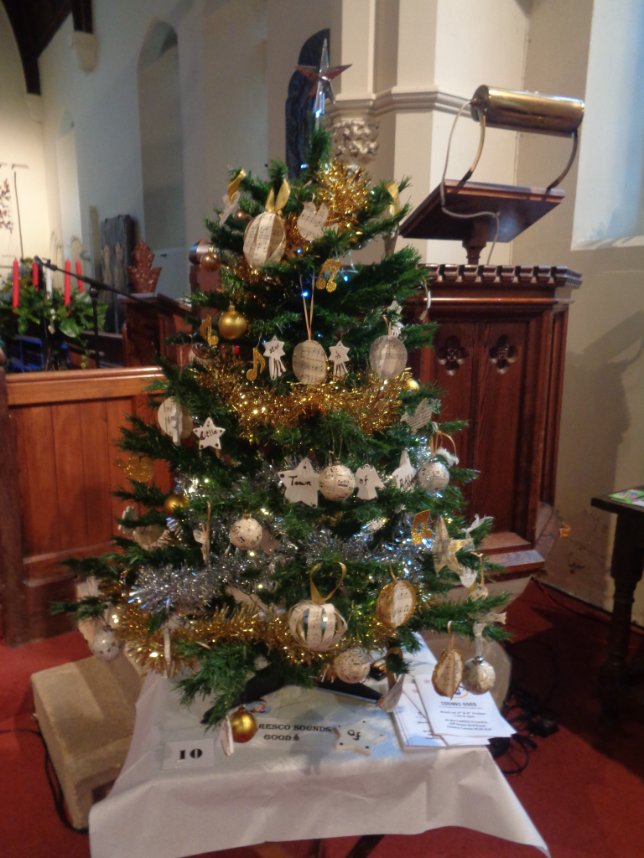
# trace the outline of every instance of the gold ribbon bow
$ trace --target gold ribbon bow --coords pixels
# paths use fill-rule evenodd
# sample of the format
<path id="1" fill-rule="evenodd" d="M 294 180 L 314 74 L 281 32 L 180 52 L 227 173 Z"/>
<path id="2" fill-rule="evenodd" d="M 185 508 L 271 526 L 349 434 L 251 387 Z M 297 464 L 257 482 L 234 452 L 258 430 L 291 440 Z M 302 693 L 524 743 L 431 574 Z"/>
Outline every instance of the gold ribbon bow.
<path id="1" fill-rule="evenodd" d="M 324 598 L 320 593 L 313 579 L 314 574 L 321 568 L 321 563 L 315 564 L 311 569 L 309 574 L 310 580 L 311 601 L 318 605 L 321 605 L 330 600 L 341 586 L 344 580 L 346 574 L 347 568 L 345 564 L 338 561 L 341 571 L 340 576 L 335 586 Z"/>
<path id="2" fill-rule="evenodd" d="M 276 198 L 273 188 L 270 189 L 265 206 L 266 211 L 274 213 L 280 214 L 286 203 L 290 195 L 291 190 L 288 181 L 284 179 L 278 192 Z"/>
<path id="3" fill-rule="evenodd" d="M 389 206 L 389 212 L 392 217 L 399 213 L 401 209 L 401 205 L 399 193 L 399 186 L 395 181 L 391 181 L 385 184 L 385 188 L 393 200 Z"/>
<path id="4" fill-rule="evenodd" d="M 241 183 L 247 174 L 243 168 L 238 171 L 238 172 L 234 178 L 230 181 L 227 187 L 227 195 L 232 202 L 233 197 L 238 190 Z"/>

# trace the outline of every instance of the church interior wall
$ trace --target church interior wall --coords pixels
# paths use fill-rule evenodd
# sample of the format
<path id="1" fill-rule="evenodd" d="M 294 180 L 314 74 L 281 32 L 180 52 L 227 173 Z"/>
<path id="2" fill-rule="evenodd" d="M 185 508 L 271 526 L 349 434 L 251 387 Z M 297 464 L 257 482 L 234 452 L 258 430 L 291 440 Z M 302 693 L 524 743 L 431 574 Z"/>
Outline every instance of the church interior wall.
<path id="1" fill-rule="evenodd" d="M 338 97 L 330 119 L 368 119 L 378 123 L 378 148 L 366 166 L 375 178 L 411 176 L 413 183 L 407 198 L 416 206 L 440 181 L 455 113 L 480 83 L 583 97 L 593 0 L 494 0 L 492 4 L 468 0 L 336 0 L 315 3 L 290 0 L 174 0 L 132 3 L 122 0 L 96 0 L 93 4 L 98 63 L 91 73 L 80 70 L 71 46 L 72 24 L 70 15 L 40 58 L 41 96 L 42 124 L 30 118 L 16 48 L 5 26 L 0 28 L 0 69 L 3 77 L 0 118 L 0 161 L 30 160 L 29 224 L 25 231 L 25 254 L 48 251 L 51 231 L 64 246 L 60 200 L 69 190 L 59 186 L 55 143 L 69 120 L 74 126 L 83 244 L 91 247 L 90 206 L 97 209 L 99 220 L 126 212 L 135 218 L 145 239 L 137 73 L 141 49 L 154 22 L 163 21 L 177 31 L 183 155 L 185 237 L 188 245 L 206 233 L 202 222 L 220 202 L 230 169 L 240 166 L 262 173 L 269 158 L 284 156 L 284 105 L 288 84 L 304 41 L 320 29 L 331 29 L 331 64 L 353 63 L 333 85 Z M 597 604 L 606 604 L 612 592 L 607 569 L 611 534 L 607 515 L 590 510 L 590 497 L 641 481 L 644 399 L 642 395 L 642 249 L 571 250 L 576 174 L 574 168 L 563 184 L 567 197 L 562 205 L 513 244 L 495 247 L 492 263 L 561 264 L 583 272 L 584 282 L 571 307 L 556 504 L 573 529 L 569 540 L 559 542 L 548 560 L 548 576 L 560 586 Z M 491 129 L 475 179 L 510 184 L 544 184 L 558 172 L 567 155 L 568 141 Z M 454 132 L 448 177 L 460 178 L 470 164 L 478 142 L 479 128 L 465 113 Z M 424 261 L 464 262 L 464 251 L 454 242 L 416 242 Z M 640 597 L 635 616 L 644 622 L 644 600 Z M 181 262 L 187 272 L 187 246 Z"/>

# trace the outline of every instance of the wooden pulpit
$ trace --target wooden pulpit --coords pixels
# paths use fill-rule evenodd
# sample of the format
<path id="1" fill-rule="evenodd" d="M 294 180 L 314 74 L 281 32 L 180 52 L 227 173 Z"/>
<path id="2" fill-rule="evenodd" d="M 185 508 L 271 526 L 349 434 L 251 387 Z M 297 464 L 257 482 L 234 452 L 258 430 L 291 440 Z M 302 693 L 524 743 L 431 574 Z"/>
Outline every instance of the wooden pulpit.
<path id="1" fill-rule="evenodd" d="M 543 567 L 545 551 L 538 539 L 543 521 L 555 521 L 553 513 L 568 311 L 574 289 L 581 285 L 581 275 L 565 267 L 525 265 L 501 266 L 475 264 L 487 240 L 508 241 L 564 199 L 561 191 L 449 183 L 447 200 L 453 209 L 470 216 L 466 219 L 453 218 L 444 208 L 436 190 L 402 223 L 401 234 L 406 237 L 447 238 L 462 240 L 471 264 L 437 264 L 428 266 L 432 300 L 429 318 L 440 325 L 432 349 L 423 349 L 411 357 L 416 376 L 423 381 L 437 383 L 444 393 L 441 420 L 466 419 L 469 426 L 455 438 L 461 465 L 479 470 L 479 478 L 466 488 L 469 514 L 494 516 L 494 531 L 484 544 L 485 551 L 510 574 L 523 575 Z M 419 319 L 426 306 L 424 294 L 409 306 L 413 316 Z M 498 212 L 498 223 L 494 229 L 488 214 L 476 214 L 484 209 Z"/>

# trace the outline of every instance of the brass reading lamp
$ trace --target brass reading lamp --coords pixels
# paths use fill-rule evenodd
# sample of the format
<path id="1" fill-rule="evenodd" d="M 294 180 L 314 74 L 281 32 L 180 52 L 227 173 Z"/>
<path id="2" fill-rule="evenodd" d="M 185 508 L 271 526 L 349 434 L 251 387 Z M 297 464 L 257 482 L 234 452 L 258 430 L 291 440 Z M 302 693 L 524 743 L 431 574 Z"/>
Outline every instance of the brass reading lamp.
<path id="1" fill-rule="evenodd" d="M 465 104 L 457 116 L 469 105 L 472 118 L 480 122 L 480 133 L 478 149 L 470 168 L 459 181 L 443 179 L 440 184 L 401 225 L 400 235 L 411 238 L 460 239 L 466 249 L 469 264 L 478 264 L 480 252 L 489 241 L 510 241 L 562 201 L 565 192 L 555 187 L 562 181 L 574 162 L 578 144 L 578 133 L 584 110 L 584 103 L 581 99 L 545 95 L 538 93 L 506 90 L 483 85 L 478 87 L 470 101 Z M 545 189 L 469 182 L 482 155 L 487 126 L 517 131 L 528 131 L 545 134 L 571 137 L 573 142 L 571 155 L 563 171 Z"/>

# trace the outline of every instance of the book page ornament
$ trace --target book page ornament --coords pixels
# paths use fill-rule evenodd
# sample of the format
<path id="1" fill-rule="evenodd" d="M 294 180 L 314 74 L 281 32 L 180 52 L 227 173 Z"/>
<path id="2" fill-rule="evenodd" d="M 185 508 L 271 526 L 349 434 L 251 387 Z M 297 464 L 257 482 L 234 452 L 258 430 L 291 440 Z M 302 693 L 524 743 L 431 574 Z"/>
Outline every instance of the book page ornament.
<path id="1" fill-rule="evenodd" d="M 327 372 L 327 357 L 323 346 L 312 338 L 297 344 L 294 349 L 292 356 L 292 370 L 299 382 L 308 385 L 316 385 L 325 381 Z"/>
<path id="2" fill-rule="evenodd" d="M 272 187 L 269 193 L 265 206 L 266 211 L 253 218 L 248 224 L 244 233 L 243 252 L 247 262 L 252 268 L 258 268 L 262 266 L 279 262 L 282 258 L 286 247 L 286 233 L 281 211 L 287 201 L 290 194 L 290 186 L 284 179 L 276 198 Z"/>
<path id="3" fill-rule="evenodd" d="M 327 500 L 336 501 L 342 501 L 350 497 L 355 489 L 356 482 L 353 472 L 347 467 L 341 464 L 336 464 L 325 467 L 319 474 L 319 491 Z"/>
<path id="4" fill-rule="evenodd" d="M 411 464 L 408 450 L 404 449 L 401 454 L 399 467 L 392 473 L 392 479 L 399 490 L 404 491 L 410 491 L 412 488 L 412 484 L 416 474 L 416 470 Z"/>
<path id="5" fill-rule="evenodd" d="M 453 697 L 460 685 L 463 673 L 463 660 L 461 654 L 455 649 L 452 631 L 452 622 L 448 621 L 448 643 L 446 648 L 442 653 L 432 673 L 432 684 L 435 690 L 440 696 Z"/>
<path id="6" fill-rule="evenodd" d="M 262 541 L 263 529 L 260 523 L 255 519 L 250 516 L 244 516 L 232 524 L 229 533 L 229 537 L 230 541 L 234 546 L 243 550 L 252 550 L 258 547 Z"/>
<path id="7" fill-rule="evenodd" d="M 333 376 L 337 378 L 344 377 L 347 373 L 346 365 L 349 359 L 349 348 L 345 346 L 340 340 L 336 345 L 330 347 L 329 352 L 329 359 L 333 365 Z"/>
<path id="8" fill-rule="evenodd" d="M 397 337 L 388 334 L 379 337 L 372 343 L 369 353 L 369 364 L 371 369 L 379 378 L 386 380 L 396 377 L 405 369 L 408 357 L 407 350 L 401 340 Z"/>
<path id="9" fill-rule="evenodd" d="M 395 578 L 381 590 L 376 601 L 376 614 L 389 628 L 396 628 L 407 623 L 416 610 L 417 596 L 415 587 L 410 582 Z"/>
<path id="10" fill-rule="evenodd" d="M 333 671 L 336 677 L 342 681 L 351 684 L 361 683 L 365 681 L 369 674 L 371 666 L 371 658 L 369 653 L 362 647 L 358 646 L 354 646 L 342 652 L 333 659 Z"/>
<path id="11" fill-rule="evenodd" d="M 185 408 L 173 397 L 168 397 L 161 404 L 158 409 L 157 416 L 158 422 L 161 429 L 164 433 L 170 436 L 175 444 L 180 444 L 181 439 L 188 438 L 193 430 L 193 422 L 191 417 Z"/>
<path id="12" fill-rule="evenodd" d="M 297 219 L 297 227 L 300 234 L 306 241 L 313 241 L 322 237 L 329 212 L 327 204 L 323 203 L 316 209 L 315 204 L 309 201 L 304 203 L 300 214 Z"/>
<path id="13" fill-rule="evenodd" d="M 313 578 L 315 572 L 319 570 L 321 564 L 316 564 L 309 572 L 310 581 L 311 599 L 298 602 L 290 611 L 288 617 L 288 624 L 291 634 L 300 645 L 315 652 L 324 652 L 334 647 L 342 638 L 348 629 L 346 621 L 335 607 L 329 601 L 342 584 L 346 573 L 346 567 L 344 563 L 339 562 L 341 573 L 337 582 L 329 594 L 323 597 L 315 585 Z"/>

